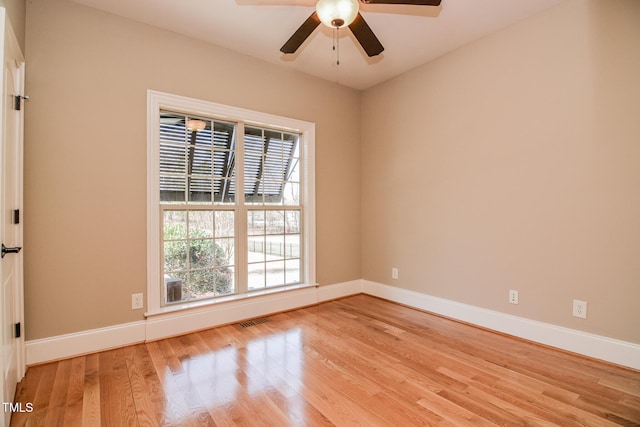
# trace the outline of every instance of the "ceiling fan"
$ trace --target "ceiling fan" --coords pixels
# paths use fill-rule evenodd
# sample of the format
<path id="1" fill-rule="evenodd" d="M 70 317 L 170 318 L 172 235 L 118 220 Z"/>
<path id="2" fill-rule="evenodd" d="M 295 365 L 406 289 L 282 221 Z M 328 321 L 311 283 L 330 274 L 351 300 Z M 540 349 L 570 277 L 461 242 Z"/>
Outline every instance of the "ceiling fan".
<path id="1" fill-rule="evenodd" d="M 337 29 L 348 26 L 368 56 L 372 57 L 380 54 L 385 49 L 359 12 L 359 0 L 318 0 L 315 12 L 301 25 L 281 48 L 280 51 L 286 54 L 295 53 L 298 49 L 317 27 L 321 23 L 331 28 Z M 360 0 L 364 4 L 406 5 L 425 6 L 439 6 L 442 0 Z"/>

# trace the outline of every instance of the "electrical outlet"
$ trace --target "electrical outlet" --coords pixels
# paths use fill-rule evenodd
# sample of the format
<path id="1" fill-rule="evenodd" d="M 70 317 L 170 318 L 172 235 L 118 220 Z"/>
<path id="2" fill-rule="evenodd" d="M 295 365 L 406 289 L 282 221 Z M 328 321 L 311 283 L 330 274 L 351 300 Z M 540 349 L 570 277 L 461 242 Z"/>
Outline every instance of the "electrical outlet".
<path id="1" fill-rule="evenodd" d="M 132 294 L 132 310 L 141 309 L 143 308 L 143 295 L 142 293 L 138 293 L 136 294 Z"/>
<path id="2" fill-rule="evenodd" d="M 587 302 L 585 301 L 575 300 L 574 298 L 573 303 L 573 316 L 585 319 L 587 318 Z"/>
<path id="3" fill-rule="evenodd" d="M 509 290 L 509 303 L 514 304 L 518 304 L 518 291 L 516 290 Z"/>
<path id="4" fill-rule="evenodd" d="M 399 273 L 398 268 L 393 267 L 391 271 L 391 275 L 392 279 L 396 279 L 397 280 L 399 276 Z"/>

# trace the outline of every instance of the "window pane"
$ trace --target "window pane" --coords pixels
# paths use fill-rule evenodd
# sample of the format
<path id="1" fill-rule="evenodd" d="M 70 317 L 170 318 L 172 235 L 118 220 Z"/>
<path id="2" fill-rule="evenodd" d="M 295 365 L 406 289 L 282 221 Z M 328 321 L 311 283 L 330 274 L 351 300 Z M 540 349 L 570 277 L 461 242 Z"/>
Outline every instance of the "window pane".
<path id="1" fill-rule="evenodd" d="M 284 180 L 285 176 L 283 158 L 280 156 L 267 155 L 264 159 L 264 171 L 262 177 L 264 180 L 273 181 L 280 183 Z"/>
<path id="2" fill-rule="evenodd" d="M 163 142 L 184 142 L 185 134 L 186 131 L 184 119 L 184 115 L 161 111 L 160 114 L 160 140 Z"/>
<path id="3" fill-rule="evenodd" d="M 165 272 L 173 272 L 183 270 L 188 270 L 187 253 L 187 242 L 183 241 L 168 241 L 164 243 L 164 268 Z"/>
<path id="4" fill-rule="evenodd" d="M 189 177 L 189 202 L 211 202 L 212 198 L 212 182 L 211 178 L 207 177 Z"/>
<path id="5" fill-rule="evenodd" d="M 262 167 L 262 152 L 257 152 L 245 151 L 245 176 L 250 177 L 254 179 L 257 177 L 259 169 Z"/>
<path id="6" fill-rule="evenodd" d="M 248 235 L 263 235 L 265 228 L 265 211 L 248 211 L 248 219 L 247 223 L 248 229 Z"/>
<path id="7" fill-rule="evenodd" d="M 284 211 L 266 211 L 266 222 L 265 226 L 266 230 L 266 234 L 272 235 L 275 234 L 283 234 L 284 232 L 285 219 L 284 216 Z"/>
<path id="8" fill-rule="evenodd" d="M 231 204 L 235 203 L 235 180 L 233 179 L 220 178 L 214 177 L 214 202 L 224 204 Z"/>
<path id="9" fill-rule="evenodd" d="M 216 239 L 215 244 L 216 242 L 215 265 L 218 266 L 230 266 L 235 264 L 234 259 L 235 247 L 234 238 L 226 238 L 224 239 Z"/>
<path id="10" fill-rule="evenodd" d="M 235 235 L 235 213 L 232 211 L 215 211 L 215 237 L 231 237 Z"/>
<path id="11" fill-rule="evenodd" d="M 300 258 L 301 253 L 300 248 L 300 234 L 288 234 L 285 238 L 285 258 Z"/>
<path id="12" fill-rule="evenodd" d="M 186 170 L 185 162 L 186 154 L 186 145 L 177 145 L 161 142 L 160 147 L 160 175 L 175 174 L 184 174 Z"/>
<path id="13" fill-rule="evenodd" d="M 188 278 L 188 272 L 175 272 L 164 275 L 165 294 L 165 302 L 169 303 L 182 301 L 183 296 L 185 292 L 185 286 L 187 282 Z"/>
<path id="14" fill-rule="evenodd" d="M 245 128 L 245 132 L 244 149 L 246 153 L 250 151 L 262 153 L 264 148 L 264 142 L 262 129 L 254 128 L 246 126 Z"/>
<path id="15" fill-rule="evenodd" d="M 189 211 L 188 215 L 189 221 L 189 237 L 193 239 L 194 238 L 208 238 L 213 237 L 213 211 Z"/>
<path id="16" fill-rule="evenodd" d="M 265 260 L 265 240 L 264 236 L 250 236 L 248 239 L 248 262 L 257 262 Z"/>
<path id="17" fill-rule="evenodd" d="M 264 263 L 257 263 L 253 264 L 248 264 L 248 290 L 254 290 L 261 289 L 265 287 L 265 267 Z"/>
<path id="18" fill-rule="evenodd" d="M 285 211 L 285 233 L 291 233 L 295 234 L 300 233 L 300 211 Z"/>
<path id="19" fill-rule="evenodd" d="M 299 137 L 297 134 L 283 133 L 283 140 L 286 145 L 293 145 L 297 143 Z"/>
<path id="20" fill-rule="evenodd" d="M 261 192 L 264 196 L 264 203 L 271 205 L 282 205 L 282 191 L 284 182 L 280 181 L 276 182 L 272 181 L 263 181 L 262 183 Z"/>
<path id="21" fill-rule="evenodd" d="M 160 176 L 160 202 L 180 202 L 184 203 L 186 199 L 185 197 L 186 193 L 186 176 Z"/>
<path id="22" fill-rule="evenodd" d="M 267 236 L 265 243 L 265 254 L 267 260 L 273 260 L 280 259 L 284 257 L 285 247 L 285 242 L 284 235 L 277 235 L 275 236 Z"/>
<path id="23" fill-rule="evenodd" d="M 284 195 L 283 197 L 284 205 L 300 205 L 300 187 L 299 183 L 290 182 L 285 185 L 284 190 Z"/>
<path id="24" fill-rule="evenodd" d="M 285 282 L 284 277 L 284 261 L 277 261 L 273 262 L 266 262 L 266 287 L 282 286 Z"/>
<path id="25" fill-rule="evenodd" d="M 250 204 L 263 204 L 263 199 L 262 182 L 245 178 L 245 187 L 244 191 L 245 195 L 245 203 Z"/>
<path id="26" fill-rule="evenodd" d="M 164 212 L 163 217 L 164 241 L 168 240 L 187 239 L 187 216 L 185 211 L 172 211 L 168 210 Z"/>
<path id="27" fill-rule="evenodd" d="M 189 300 L 206 298 L 214 296 L 214 269 L 202 269 L 200 270 L 191 270 L 189 276 L 189 280 L 188 293 L 186 297 L 183 294 L 183 299 L 187 299 Z"/>
<path id="28" fill-rule="evenodd" d="M 285 260 L 285 283 L 288 284 L 299 283 L 301 275 L 300 274 L 300 262 L 299 258 L 294 260 Z"/>
<path id="29" fill-rule="evenodd" d="M 235 126 L 230 123 L 223 123 L 217 122 L 214 124 L 213 141 L 213 149 L 217 151 L 220 150 L 226 150 L 231 151 L 235 150 Z"/>
<path id="30" fill-rule="evenodd" d="M 233 267 L 224 267 L 220 268 L 215 268 L 215 288 L 216 294 L 221 295 L 231 294 L 235 292 L 235 276 Z"/>
<path id="31" fill-rule="evenodd" d="M 264 130 L 265 142 L 267 149 L 265 152 L 268 152 L 273 155 L 282 156 L 283 150 L 282 137 L 282 133 L 277 131 L 269 130 Z"/>
<path id="32" fill-rule="evenodd" d="M 213 239 L 198 239 L 189 241 L 189 259 L 190 260 L 189 267 L 193 269 L 205 268 L 214 266 L 214 261 L 217 255 L 214 251 L 214 243 Z"/>
<path id="33" fill-rule="evenodd" d="M 300 182 L 300 164 L 299 159 L 295 158 L 290 158 L 287 162 L 287 172 L 286 180 L 289 181 Z"/>
<path id="34" fill-rule="evenodd" d="M 231 150 L 235 149 L 234 143 L 235 137 L 235 125 L 230 123 L 215 122 L 214 125 L 213 142 L 215 150 L 222 149 Z"/>
<path id="35" fill-rule="evenodd" d="M 209 174 L 221 177 L 225 176 L 229 176 L 230 160 L 234 153 L 226 150 L 221 150 L 219 151 L 215 151 L 214 155 L 214 159 L 213 170 Z"/>

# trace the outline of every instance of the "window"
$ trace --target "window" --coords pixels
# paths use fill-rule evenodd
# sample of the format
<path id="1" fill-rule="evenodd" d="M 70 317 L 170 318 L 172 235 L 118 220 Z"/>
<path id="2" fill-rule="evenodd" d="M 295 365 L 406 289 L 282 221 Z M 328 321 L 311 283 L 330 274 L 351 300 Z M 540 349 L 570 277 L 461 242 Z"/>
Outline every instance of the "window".
<path id="1" fill-rule="evenodd" d="M 148 309 L 153 312 L 198 301 L 215 301 L 223 298 L 297 286 L 315 284 L 315 250 L 313 159 L 314 127 L 311 123 L 150 91 L 148 98 Z"/>

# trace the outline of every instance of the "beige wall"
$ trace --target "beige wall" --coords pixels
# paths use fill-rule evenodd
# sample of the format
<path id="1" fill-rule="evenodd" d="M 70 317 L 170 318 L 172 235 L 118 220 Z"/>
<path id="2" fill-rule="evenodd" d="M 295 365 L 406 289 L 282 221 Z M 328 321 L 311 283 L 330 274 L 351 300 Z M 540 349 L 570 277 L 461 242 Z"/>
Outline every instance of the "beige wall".
<path id="1" fill-rule="evenodd" d="M 463 48 L 362 94 L 362 272 L 364 278 L 514 315 L 633 342 L 640 343 L 640 165 L 640 2 L 633 0 L 574 0 Z M 573 298 L 588 301 L 588 320 L 572 318 L 571 311 Z M 519 290 L 520 305 L 510 305 L 507 301 L 508 289 Z M 398 266 L 400 280 L 391 280 L 390 269 Z"/>
<path id="2" fill-rule="evenodd" d="M 24 53 L 25 47 L 25 28 L 26 0 L 0 0 L 0 7 L 5 7 L 6 11 L 19 44 Z"/>
<path id="3" fill-rule="evenodd" d="M 31 100 L 26 111 L 25 150 L 25 301 L 27 340 L 141 320 L 143 311 L 131 311 L 131 294 L 146 291 L 146 90 L 152 89 L 314 122 L 316 126 L 317 210 L 317 282 L 324 285 L 360 278 L 359 205 L 359 108 L 360 94 L 355 91 L 207 44 L 61 0 L 30 0 L 27 9 L 27 90 Z"/>
<path id="4" fill-rule="evenodd" d="M 640 119 L 640 2 L 633 0 L 574 0 L 463 48 L 362 94 L 219 48 L 60 0 L 30 0 L 27 9 L 27 93 L 32 97 L 25 114 L 25 276 L 27 340 L 143 319 L 140 311 L 130 311 L 130 293 L 145 291 L 146 89 L 153 89 L 317 122 L 317 282 L 327 284 L 363 278 L 566 327 L 640 343 L 640 317 L 635 307 L 640 298 Z M 571 318 L 571 299 L 588 300 L 589 319 Z M 520 305 L 507 304 L 507 289 L 520 291 Z M 390 267 L 400 268 L 400 280 L 390 280 Z"/>

